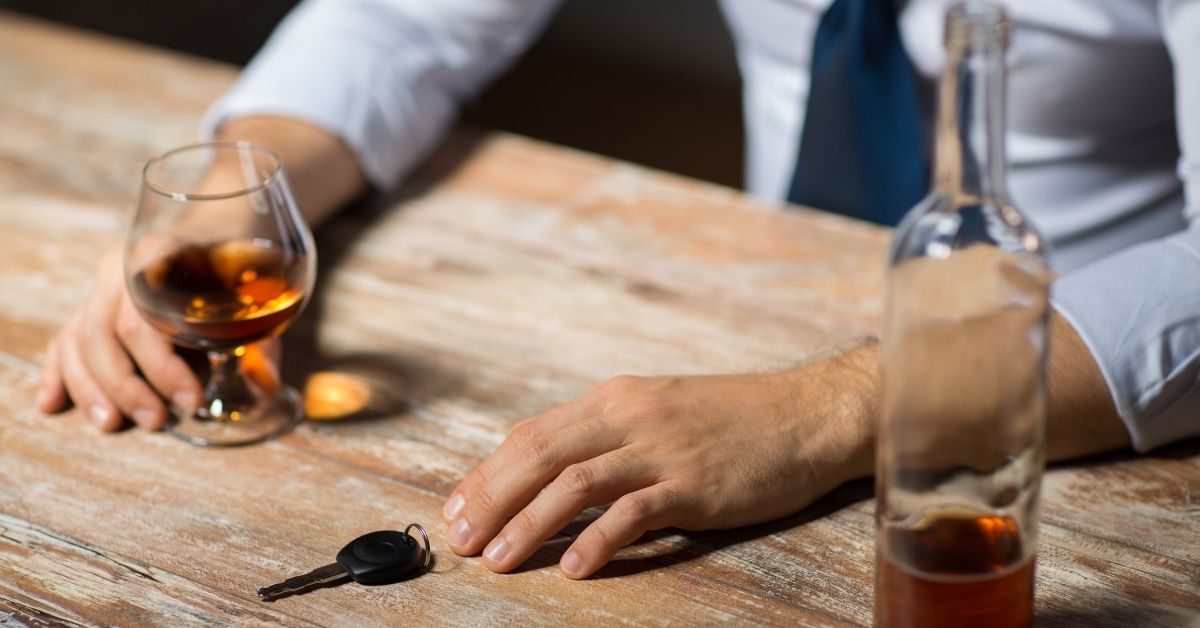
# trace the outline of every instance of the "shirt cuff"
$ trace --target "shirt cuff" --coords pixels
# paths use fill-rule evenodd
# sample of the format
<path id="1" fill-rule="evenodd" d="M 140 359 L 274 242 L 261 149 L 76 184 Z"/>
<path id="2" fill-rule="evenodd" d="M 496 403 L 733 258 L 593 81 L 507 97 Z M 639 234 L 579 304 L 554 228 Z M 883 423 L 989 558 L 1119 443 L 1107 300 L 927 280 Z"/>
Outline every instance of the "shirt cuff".
<path id="1" fill-rule="evenodd" d="M 371 185 L 378 189 L 389 190 L 399 184 L 402 173 L 416 160 L 414 155 L 403 155 L 382 139 L 388 137 L 387 131 L 380 129 L 364 116 L 335 103 L 314 101 L 310 93 L 291 94 L 292 86 L 279 84 L 269 78 L 248 80 L 244 78 L 229 92 L 210 106 L 201 119 L 198 132 L 201 139 L 207 141 L 214 139 L 222 123 L 236 118 L 255 115 L 271 115 L 291 118 L 305 122 L 336 136 L 351 150 Z"/>
<path id="2" fill-rule="evenodd" d="M 455 106 L 448 89 L 431 78 L 446 63 L 436 41 L 427 33 L 405 11 L 401 4 L 335 1 L 302 3 L 286 18 L 243 72 L 234 87 L 211 107 L 202 119 L 200 133 L 211 139 L 223 122 L 235 117 L 258 114 L 280 115 L 305 121 L 338 137 L 355 155 L 369 182 L 378 188 L 389 190 L 432 148 L 453 117 Z M 409 42 L 399 52 L 397 42 Z"/>
<path id="3" fill-rule="evenodd" d="M 1133 247 L 1065 276 L 1054 285 L 1053 302 L 1059 313 L 1071 323 L 1099 365 L 1135 449 L 1142 452 L 1200 433 L 1200 288 L 1200 228 L 1194 228 L 1169 238 Z"/>

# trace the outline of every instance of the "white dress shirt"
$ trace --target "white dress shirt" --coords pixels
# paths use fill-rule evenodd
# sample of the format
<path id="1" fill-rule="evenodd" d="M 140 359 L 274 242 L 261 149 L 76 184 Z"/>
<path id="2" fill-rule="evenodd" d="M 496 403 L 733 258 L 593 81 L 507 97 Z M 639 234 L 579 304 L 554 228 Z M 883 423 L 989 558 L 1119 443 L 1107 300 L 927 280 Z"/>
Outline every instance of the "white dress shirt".
<path id="1" fill-rule="evenodd" d="M 1051 242 L 1055 268 L 1065 274 L 1054 286 L 1054 306 L 1075 326 L 1099 364 L 1136 448 L 1143 451 L 1200 432 L 1200 147 L 1200 0 L 1005 0 L 1014 29 L 1010 47 L 1008 132 L 1009 184 L 1015 202 Z M 511 64 L 541 30 L 559 0 L 306 0 L 287 17 L 228 94 L 211 108 L 202 127 L 209 135 L 225 118 L 258 113 L 289 115 L 309 121 L 338 135 L 356 154 L 368 178 L 380 188 L 395 186 L 433 147 L 456 115 L 458 105 Z M 747 190 L 767 201 L 783 201 L 794 168 L 809 83 L 808 67 L 815 27 L 831 0 L 720 0 L 735 37 L 743 83 L 747 139 Z M 900 13 L 900 34 L 916 69 L 927 82 L 935 81 L 943 64 L 942 26 L 949 0 L 907 0 Z"/>

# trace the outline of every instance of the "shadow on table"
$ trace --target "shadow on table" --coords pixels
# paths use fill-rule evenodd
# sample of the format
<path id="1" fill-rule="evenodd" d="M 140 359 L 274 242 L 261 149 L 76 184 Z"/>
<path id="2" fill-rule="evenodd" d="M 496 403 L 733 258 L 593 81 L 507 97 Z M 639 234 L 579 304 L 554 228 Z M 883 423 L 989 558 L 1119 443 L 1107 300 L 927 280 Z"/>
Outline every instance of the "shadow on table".
<path id="1" fill-rule="evenodd" d="M 844 485 L 800 512 L 788 517 L 758 525 L 723 531 L 693 532 L 671 529 L 648 532 L 634 546 L 646 545 L 674 535 L 683 536 L 683 545 L 672 551 L 647 557 L 615 559 L 592 576 L 597 579 L 626 576 L 690 561 L 712 552 L 767 536 L 820 519 L 846 507 L 873 497 L 873 482 L 869 478 Z M 1044 620 L 1055 625 L 1076 625 L 1097 622 L 1101 625 L 1160 625 L 1166 617 L 1161 609 L 1110 608 L 1112 600 L 1102 600 L 1071 609 L 1053 609 L 1044 613 Z M 1131 450 L 1124 450 L 1056 464 L 1055 467 L 1103 465 L 1142 457 L 1174 459 L 1185 459 L 1200 456 L 1200 438 L 1194 438 L 1141 455 Z M 577 520 L 547 542 L 520 568 L 518 572 L 540 569 L 556 565 L 578 534 L 600 515 L 595 514 Z"/>
<path id="2" fill-rule="evenodd" d="M 1106 465 L 1121 462 L 1145 458 L 1158 459 L 1184 459 L 1200 457 L 1200 438 L 1192 438 L 1155 449 L 1145 454 L 1140 454 L 1129 448 L 1094 455 L 1082 458 L 1052 463 L 1048 465 L 1048 469 L 1069 468 L 1081 468 Z"/>
<path id="3" fill-rule="evenodd" d="M 1101 628 L 1149 627 L 1162 627 L 1188 625 L 1183 611 L 1175 612 L 1159 607 L 1150 606 L 1147 601 L 1134 598 L 1116 599 L 1104 596 L 1088 596 L 1086 591 L 1081 591 L 1082 596 L 1070 598 L 1070 606 L 1063 608 L 1036 608 L 1034 622 L 1036 626 L 1053 627 L 1070 627 L 1085 626 Z"/>
<path id="4" fill-rule="evenodd" d="M 775 534 L 828 516 L 844 508 L 873 497 L 873 481 L 868 479 L 845 484 L 796 514 L 766 523 L 729 530 L 695 532 L 670 528 L 646 533 L 632 547 L 643 546 L 674 535 L 682 536 L 683 543 L 673 551 L 640 558 L 616 558 L 594 574 L 591 579 L 603 579 L 627 576 L 688 562 L 713 552 Z M 556 536 L 545 543 L 517 572 L 522 572 L 554 566 L 582 530 L 595 519 L 597 515 L 576 520 Z"/>
<path id="5" fill-rule="evenodd" d="M 1200 457 L 1200 437 L 1187 440 L 1157 449 L 1146 454 L 1147 457 L 1177 459 Z"/>
<path id="6" fill-rule="evenodd" d="M 339 423 L 368 421 L 400 414 L 406 410 L 410 399 L 426 400 L 451 395 L 463 384 L 457 374 L 392 353 L 360 352 L 342 355 L 329 355 L 321 349 L 320 332 L 327 309 L 330 283 L 319 278 L 332 276 L 364 234 L 370 231 L 388 213 L 401 210 L 396 207 L 399 203 L 422 195 L 454 172 L 477 148 L 483 136 L 482 131 L 456 130 L 396 194 L 368 196 L 342 211 L 314 234 L 318 252 L 318 279 L 305 312 L 283 337 L 284 355 L 281 371 L 283 380 L 297 386 L 304 395 L 309 418 Z"/>

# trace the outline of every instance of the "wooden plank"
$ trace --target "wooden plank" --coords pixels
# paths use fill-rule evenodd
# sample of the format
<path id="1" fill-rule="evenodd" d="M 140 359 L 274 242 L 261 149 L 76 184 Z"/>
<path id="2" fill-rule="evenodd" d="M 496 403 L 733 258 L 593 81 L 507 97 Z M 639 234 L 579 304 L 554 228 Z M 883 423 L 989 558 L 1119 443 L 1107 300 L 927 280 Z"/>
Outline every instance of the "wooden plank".
<path id="1" fill-rule="evenodd" d="M 518 246 L 554 250 L 565 263 L 593 263 L 619 274 L 686 291 L 702 299 L 734 302 L 769 314 L 820 322 L 831 332 L 876 333 L 887 231 L 833 215 L 789 209 L 782 220 L 777 207 L 763 206 L 727 190 L 586 155 L 547 151 L 537 142 L 509 136 L 494 136 L 477 148 L 474 158 L 440 185 L 437 202 L 458 207 L 456 211 L 439 210 L 439 218 L 484 237 L 502 237 Z M 554 187 L 554 194 L 529 189 L 531 182 L 573 180 L 571 193 Z M 578 184 L 585 170 L 594 173 L 585 184 Z M 553 204 L 532 201 L 549 197 Z"/>
<path id="2" fill-rule="evenodd" d="M 0 183 L 8 194 L 51 189 L 70 199 L 130 202 L 137 189 L 138 179 L 129 177 L 151 156 L 171 146 L 196 140 L 196 119 L 211 100 L 229 86 L 234 75 L 228 67 L 92 34 L 85 34 L 0 11 L 0 80 L 6 86 L 0 100 L 0 127 L 5 141 L 0 144 Z"/>
<path id="3" fill-rule="evenodd" d="M 264 608 L 253 596 L 256 588 L 331 558 L 345 541 L 371 529 L 401 527 L 411 521 L 435 522 L 443 499 L 422 489 L 319 456 L 299 454 L 286 438 L 248 452 L 194 449 L 167 436 L 131 431 L 105 440 L 99 448 L 95 437 L 68 421 L 47 421 L 26 411 L 4 407 L 21 419 L 0 431 L 6 462 L 0 470 L 0 500 L 7 513 L 0 523 L 16 541 L 1 546 L 3 568 L 28 564 L 17 572 L 18 588 L 32 587 L 43 597 L 15 600 L 73 620 L 86 608 L 88 621 L 116 621 L 133 607 L 104 601 L 105 596 L 129 597 L 136 587 L 158 588 L 158 597 L 142 599 L 148 606 L 164 595 L 191 599 L 199 588 L 225 593 L 228 604 L 205 607 L 204 613 L 223 613 L 228 619 L 239 618 L 239 608 Z M 389 625 L 399 616 L 415 623 L 473 624 L 486 617 L 490 621 L 535 617 L 546 623 L 562 623 L 595 614 L 641 623 L 664 621 L 756 621 L 785 624 L 794 619 L 824 625 L 838 624 L 821 614 L 750 591 L 731 590 L 719 582 L 668 568 L 639 567 L 637 576 L 599 579 L 577 587 L 545 562 L 508 577 L 489 573 L 473 559 L 462 559 L 444 550 L 440 526 L 430 526 L 438 557 L 433 574 L 391 587 L 340 586 L 282 600 L 265 606 L 321 624 Z M 71 575 L 72 564 L 46 572 L 70 546 L 113 566 L 112 573 L 97 575 L 111 584 L 77 592 L 88 584 Z M 166 604 L 157 610 L 165 617 L 184 611 Z M 53 532 L 36 522 L 52 518 Z M 60 539 L 53 546 L 30 537 Z M 114 615 L 103 615 L 105 606 L 112 606 Z M 26 554 L 37 550 L 37 562 Z"/>
<path id="4" fill-rule="evenodd" d="M 1044 484 L 1042 521 L 1077 533 L 1089 539 L 1099 539 L 1124 546 L 1124 551 L 1099 558 L 1109 561 L 1117 560 L 1147 575 L 1153 574 L 1166 580 L 1196 587 L 1200 584 L 1200 545 L 1197 541 L 1200 528 L 1200 442 L 1195 440 L 1172 447 L 1167 453 L 1139 459 L 1128 455 L 1107 456 L 1071 469 L 1059 469 L 1047 474 Z M 1142 563 L 1131 560 L 1141 552 L 1151 553 L 1152 557 Z"/>
<path id="5" fill-rule="evenodd" d="M 234 618 L 244 622 L 306 624 L 302 619 L 276 611 L 273 607 L 245 608 L 244 601 L 160 569 L 62 535 L 9 515 L 0 514 L 0 572 L 6 575 L 0 582 L 0 607 L 9 606 L 10 611 L 34 626 L 35 620 L 50 623 L 78 623 L 147 624 L 159 621 L 164 617 L 174 617 L 188 624 L 216 624 Z M 122 595 L 114 597 L 113 590 L 121 591 Z"/>

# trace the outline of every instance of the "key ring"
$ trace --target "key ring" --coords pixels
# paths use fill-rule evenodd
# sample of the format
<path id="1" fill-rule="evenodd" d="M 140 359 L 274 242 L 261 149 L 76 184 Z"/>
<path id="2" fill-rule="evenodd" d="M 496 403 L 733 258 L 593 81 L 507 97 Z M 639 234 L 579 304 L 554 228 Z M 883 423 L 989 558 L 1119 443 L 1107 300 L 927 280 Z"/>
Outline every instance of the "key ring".
<path id="1" fill-rule="evenodd" d="M 432 552 L 429 537 L 424 527 L 417 523 L 410 523 L 405 529 L 404 534 L 411 536 L 409 532 L 413 527 L 417 528 L 424 541 L 425 549 L 425 559 L 421 567 L 422 571 L 428 568 L 432 559 Z"/>

